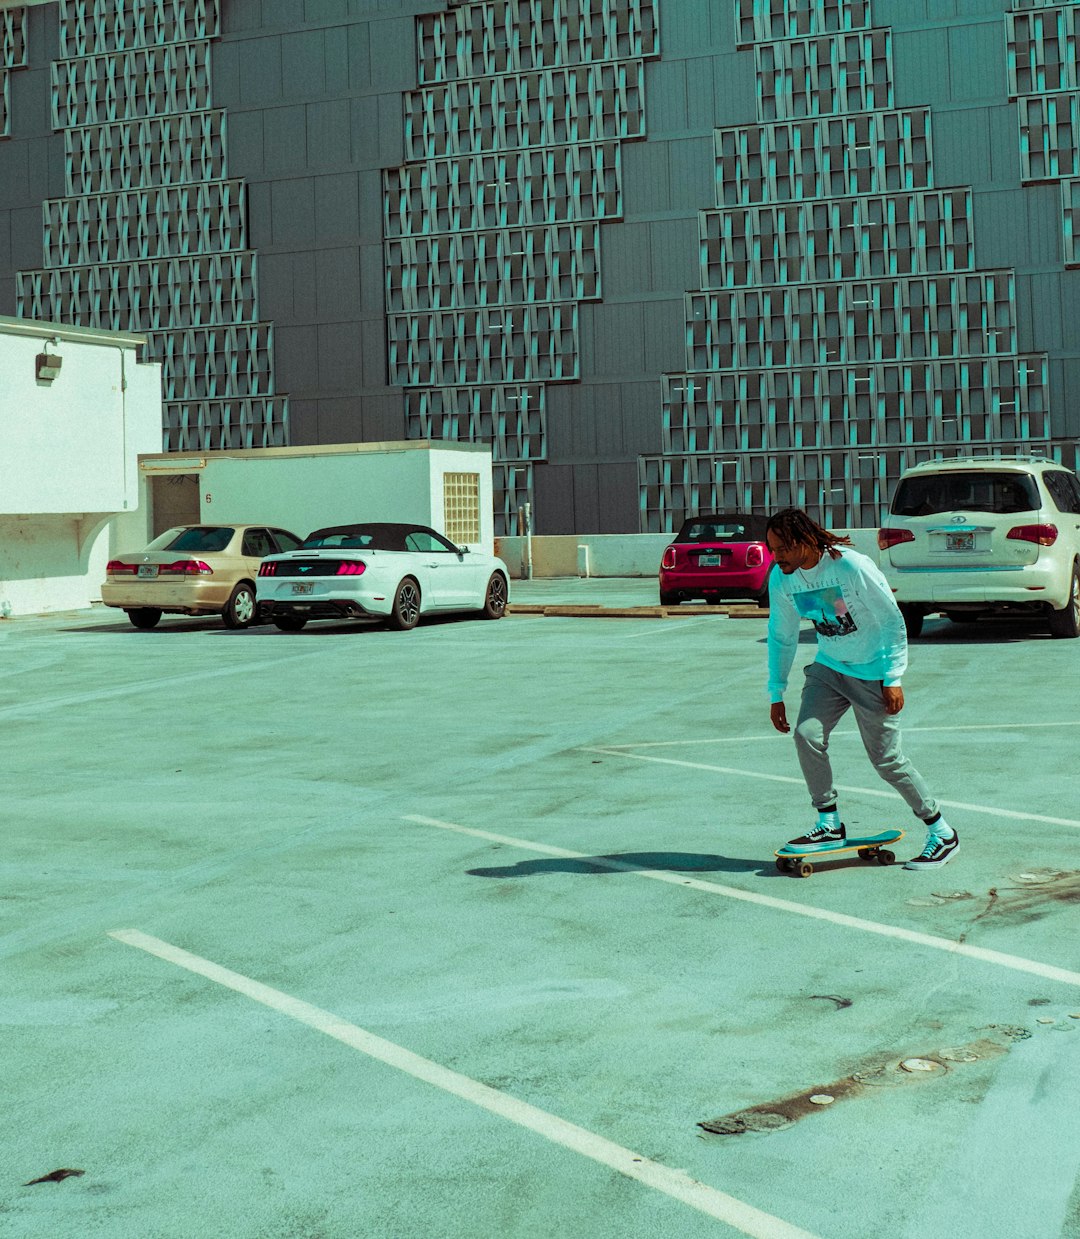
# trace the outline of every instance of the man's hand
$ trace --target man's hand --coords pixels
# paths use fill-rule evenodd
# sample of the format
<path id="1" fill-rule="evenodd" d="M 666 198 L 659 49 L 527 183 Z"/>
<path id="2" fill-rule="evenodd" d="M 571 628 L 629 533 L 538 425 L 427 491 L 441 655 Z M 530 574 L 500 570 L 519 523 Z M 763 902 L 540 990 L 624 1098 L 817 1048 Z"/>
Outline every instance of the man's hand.
<path id="1" fill-rule="evenodd" d="M 787 733 L 791 730 L 787 719 L 785 705 L 781 700 L 780 702 L 772 703 L 770 709 L 770 717 L 772 724 L 776 730 L 782 733 Z"/>
<path id="2" fill-rule="evenodd" d="M 904 707 L 904 696 L 902 688 L 898 686 L 883 686 L 882 695 L 886 713 L 890 715 L 898 714 Z"/>

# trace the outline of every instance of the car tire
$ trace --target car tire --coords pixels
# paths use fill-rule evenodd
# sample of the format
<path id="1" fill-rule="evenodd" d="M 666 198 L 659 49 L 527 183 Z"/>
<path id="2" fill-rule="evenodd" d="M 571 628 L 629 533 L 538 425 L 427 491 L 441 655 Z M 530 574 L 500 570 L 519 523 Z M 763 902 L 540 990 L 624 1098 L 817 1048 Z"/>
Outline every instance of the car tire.
<path id="1" fill-rule="evenodd" d="M 257 622 L 258 614 L 254 587 L 249 583 L 241 582 L 234 589 L 222 614 L 223 623 L 227 628 L 234 629 L 246 628 Z"/>
<path id="2" fill-rule="evenodd" d="M 138 629 L 146 630 L 151 629 L 157 625 L 161 618 L 163 613 L 160 609 L 152 608 L 134 608 L 126 612 L 132 625 Z"/>
<path id="3" fill-rule="evenodd" d="M 304 628 L 308 621 L 306 617 L 286 613 L 272 616 L 272 622 L 280 631 L 287 632 L 298 632 Z"/>
<path id="4" fill-rule="evenodd" d="M 1062 610 L 1050 612 L 1050 631 L 1055 638 L 1080 638 L 1080 566 L 1074 564 L 1071 578 L 1068 604 Z"/>
<path id="5" fill-rule="evenodd" d="M 976 622 L 979 616 L 975 613 L 948 611 L 944 611 L 945 616 L 952 624 L 971 624 Z"/>
<path id="6" fill-rule="evenodd" d="M 398 631 L 407 631 L 416 627 L 419 621 L 421 596 L 418 582 L 413 577 L 406 577 L 398 584 L 388 622 L 389 626 Z"/>
<path id="7" fill-rule="evenodd" d="M 680 600 L 679 594 L 660 591 L 659 598 L 661 606 L 674 606 L 679 604 Z"/>
<path id="8" fill-rule="evenodd" d="M 753 598 L 753 602 L 761 609 L 769 610 L 769 590 L 767 586 L 761 593 Z"/>
<path id="9" fill-rule="evenodd" d="M 903 617 L 906 635 L 910 638 L 918 637 L 922 631 L 925 613 L 921 607 L 908 604 L 899 604 L 899 608 Z"/>
<path id="10" fill-rule="evenodd" d="M 506 579 L 500 572 L 494 572 L 489 580 L 485 595 L 485 601 L 480 613 L 483 618 L 493 620 L 502 618 L 506 611 L 508 599 L 508 591 Z"/>

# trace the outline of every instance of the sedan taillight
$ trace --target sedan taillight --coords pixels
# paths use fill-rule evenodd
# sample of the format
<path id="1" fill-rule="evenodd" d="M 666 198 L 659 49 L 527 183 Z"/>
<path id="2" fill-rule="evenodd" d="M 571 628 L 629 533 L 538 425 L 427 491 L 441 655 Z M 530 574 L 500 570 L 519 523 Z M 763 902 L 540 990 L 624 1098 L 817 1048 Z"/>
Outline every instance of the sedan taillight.
<path id="1" fill-rule="evenodd" d="M 676 563 L 676 548 L 673 546 L 668 546 L 663 553 L 661 567 L 668 569 L 673 568 Z"/>
<path id="2" fill-rule="evenodd" d="M 754 543 L 747 546 L 746 559 L 746 566 L 753 567 L 761 566 L 764 561 L 764 548 L 758 543 Z"/>
<path id="3" fill-rule="evenodd" d="M 159 567 L 159 575 L 191 575 L 195 574 L 204 575 L 211 575 L 214 571 L 208 564 L 200 560 L 189 559 L 175 561 L 170 564 L 164 564 Z"/>
<path id="4" fill-rule="evenodd" d="M 259 567 L 258 574 L 260 577 L 264 577 L 276 575 L 278 570 L 279 564 L 276 562 L 262 562 Z"/>
<path id="5" fill-rule="evenodd" d="M 880 550 L 886 550 L 898 544 L 915 541 L 915 535 L 911 530 L 904 528 L 879 528 L 877 536 L 877 543 Z"/>
<path id="6" fill-rule="evenodd" d="M 366 569 L 366 564 L 361 561 L 353 561 L 343 560 L 339 564 L 336 575 L 362 575 Z"/>
<path id="7" fill-rule="evenodd" d="M 1050 546 L 1054 544 L 1058 535 L 1058 530 L 1055 525 L 1048 523 L 1024 525 L 1012 528 L 1006 535 L 1008 540 L 1021 540 L 1031 542 L 1043 546 Z"/>
<path id="8" fill-rule="evenodd" d="M 118 560 L 112 560 L 108 562 L 106 570 L 108 576 L 115 576 L 128 574 L 133 575 L 137 573 L 137 566 L 133 564 L 129 564 Z"/>

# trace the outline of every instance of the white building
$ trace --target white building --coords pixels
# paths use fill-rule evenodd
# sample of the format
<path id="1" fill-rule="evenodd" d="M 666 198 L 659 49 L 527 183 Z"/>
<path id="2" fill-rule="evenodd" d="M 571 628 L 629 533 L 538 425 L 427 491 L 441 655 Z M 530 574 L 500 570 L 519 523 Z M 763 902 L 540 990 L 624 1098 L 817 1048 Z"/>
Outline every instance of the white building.
<path id="1" fill-rule="evenodd" d="M 132 511 L 139 502 L 138 454 L 161 450 L 162 416 L 160 364 L 138 362 L 136 349 L 146 341 L 142 335 L 83 328 L 0 316 L 0 616 L 85 608 L 98 596 L 109 552 L 106 524 L 117 514 Z"/>

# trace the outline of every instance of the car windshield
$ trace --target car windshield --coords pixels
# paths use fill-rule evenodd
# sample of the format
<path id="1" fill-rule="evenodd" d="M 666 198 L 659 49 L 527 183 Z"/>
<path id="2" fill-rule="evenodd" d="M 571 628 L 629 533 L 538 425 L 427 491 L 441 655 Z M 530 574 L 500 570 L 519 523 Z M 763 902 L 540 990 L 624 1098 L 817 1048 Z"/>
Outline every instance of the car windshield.
<path id="1" fill-rule="evenodd" d="M 328 528 L 314 531 L 303 541 L 301 549 L 360 549 L 402 551 L 406 549 L 404 538 L 410 528 L 394 525 L 383 525 L 373 524 Z"/>
<path id="2" fill-rule="evenodd" d="M 751 541 L 764 541 L 765 533 L 765 518 L 752 516 L 734 517 L 698 518 L 685 522 L 676 540 L 680 542 Z"/>
<path id="3" fill-rule="evenodd" d="M 166 532 L 150 543 L 147 549 L 153 551 L 176 551 L 194 553 L 211 553 L 225 551 L 236 531 L 231 527 L 190 527 L 178 531 L 174 529 Z"/>
<path id="4" fill-rule="evenodd" d="M 996 514 L 1009 514 L 1036 511 L 1040 508 L 1039 491 L 1032 475 L 1016 472 L 967 471 L 948 471 L 935 474 L 917 475 L 902 479 L 893 498 L 892 513 L 899 516 L 918 516 L 957 511 L 975 511 Z"/>

